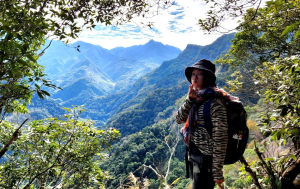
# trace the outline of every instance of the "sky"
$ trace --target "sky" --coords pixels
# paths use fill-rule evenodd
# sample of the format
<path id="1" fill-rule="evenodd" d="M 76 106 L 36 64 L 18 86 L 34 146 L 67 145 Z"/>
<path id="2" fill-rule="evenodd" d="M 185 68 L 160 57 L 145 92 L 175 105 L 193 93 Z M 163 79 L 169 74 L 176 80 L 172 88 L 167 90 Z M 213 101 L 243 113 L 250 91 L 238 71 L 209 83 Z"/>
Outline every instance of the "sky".
<path id="1" fill-rule="evenodd" d="M 151 18 L 145 19 L 135 17 L 131 23 L 120 26 L 106 26 L 98 24 L 94 30 L 84 30 L 77 40 L 83 41 L 100 46 L 107 49 L 111 49 L 117 47 L 127 47 L 135 45 L 139 45 L 147 43 L 151 39 L 162 43 L 166 45 L 174 46 L 182 50 L 186 48 L 187 44 L 194 44 L 203 46 L 210 44 L 223 34 L 219 33 L 205 34 L 200 30 L 200 26 L 197 24 L 199 18 L 205 18 L 206 13 L 209 9 L 210 5 L 206 5 L 203 1 L 195 0 L 175 0 L 176 4 L 167 9 L 162 11 L 157 15 Z M 233 29 L 237 24 L 237 20 L 227 20 L 224 26 L 228 29 Z M 141 22 L 145 23 L 150 21 L 154 24 L 152 28 L 147 27 L 140 24 Z"/>

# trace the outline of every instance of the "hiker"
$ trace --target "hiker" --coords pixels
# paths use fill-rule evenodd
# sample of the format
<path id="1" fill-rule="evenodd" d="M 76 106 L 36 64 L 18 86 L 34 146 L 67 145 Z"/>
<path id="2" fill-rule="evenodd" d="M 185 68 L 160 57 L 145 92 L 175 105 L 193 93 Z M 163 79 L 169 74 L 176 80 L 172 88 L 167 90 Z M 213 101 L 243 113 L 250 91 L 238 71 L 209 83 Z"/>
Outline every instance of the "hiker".
<path id="1" fill-rule="evenodd" d="M 226 110 L 220 98 L 213 98 L 216 91 L 220 91 L 216 87 L 215 65 L 211 61 L 204 59 L 197 61 L 193 66 L 185 68 L 185 75 L 190 84 L 187 97 L 183 105 L 179 109 L 176 116 L 176 120 L 178 124 L 186 123 L 183 129 L 182 133 L 187 146 L 186 162 L 188 163 L 187 170 L 187 177 L 189 177 L 189 170 L 190 170 L 193 181 L 192 189 L 213 189 L 216 183 L 220 188 L 224 188 L 220 185 L 224 182 L 223 172 L 222 170 L 224 163 L 228 137 L 227 132 L 227 119 Z M 205 102 L 210 99 L 210 114 L 212 126 L 211 134 L 204 125 L 204 121 L 203 110 Z"/>

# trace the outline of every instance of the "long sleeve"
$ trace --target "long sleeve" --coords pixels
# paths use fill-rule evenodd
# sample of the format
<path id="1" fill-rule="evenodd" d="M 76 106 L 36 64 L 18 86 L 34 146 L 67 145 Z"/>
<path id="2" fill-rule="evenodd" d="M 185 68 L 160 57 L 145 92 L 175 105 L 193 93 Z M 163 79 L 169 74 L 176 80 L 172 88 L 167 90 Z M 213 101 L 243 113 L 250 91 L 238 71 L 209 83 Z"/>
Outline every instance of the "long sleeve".
<path id="1" fill-rule="evenodd" d="M 220 180 L 224 179 L 222 170 L 224 163 L 227 145 L 228 138 L 227 133 L 228 128 L 226 110 L 220 99 L 214 98 L 210 105 L 210 112 L 212 124 L 213 125 L 212 132 L 211 136 L 205 127 L 195 127 L 193 132 L 191 134 L 191 140 L 204 155 L 212 156 L 212 171 L 214 180 Z M 176 116 L 176 120 L 178 124 L 185 123 L 188 117 L 191 108 L 194 102 L 187 98 L 184 104 L 179 108 Z M 198 117 L 197 124 L 204 125 L 204 121 L 203 112 L 204 105 L 200 105 L 198 112 Z"/>
<path id="2" fill-rule="evenodd" d="M 179 124 L 185 123 L 187 119 L 191 108 L 193 104 L 193 100 L 189 99 L 189 97 L 187 97 L 184 103 L 178 110 L 176 116 L 176 122 Z"/>
<path id="3" fill-rule="evenodd" d="M 228 138 L 227 131 L 228 130 L 227 119 L 226 110 L 220 99 L 215 98 L 211 104 L 210 112 L 211 114 L 211 118 L 213 126 L 212 136 L 213 144 L 213 163 L 212 167 L 213 177 L 215 180 L 219 180 L 224 179 L 223 174 L 222 168 L 223 168 L 226 151 Z"/>

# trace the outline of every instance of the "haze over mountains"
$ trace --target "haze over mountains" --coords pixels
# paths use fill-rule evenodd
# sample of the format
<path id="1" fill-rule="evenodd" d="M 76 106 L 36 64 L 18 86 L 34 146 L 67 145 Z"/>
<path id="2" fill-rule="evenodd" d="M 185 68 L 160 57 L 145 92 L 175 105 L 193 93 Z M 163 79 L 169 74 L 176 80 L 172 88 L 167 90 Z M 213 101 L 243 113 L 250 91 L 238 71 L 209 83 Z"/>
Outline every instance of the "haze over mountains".
<path id="1" fill-rule="evenodd" d="M 184 69 L 199 59 L 204 58 L 214 60 L 221 54 L 227 51 L 231 45 L 230 41 L 234 35 L 230 34 L 221 37 L 211 44 L 206 46 L 189 45 L 182 53 L 180 49 L 151 40 L 145 44 L 126 48 L 120 47 L 108 50 L 96 45 L 80 42 L 66 46 L 62 42 L 53 41 L 51 45 L 40 59 L 40 63 L 45 66 L 45 70 L 51 80 L 57 85 L 63 88 L 64 90 L 50 91 L 51 97 L 47 99 L 47 104 L 52 104 L 52 108 L 48 108 L 35 97 L 29 107 L 31 110 L 35 110 L 39 109 L 39 111 L 31 111 L 32 118 L 40 118 L 47 115 L 58 116 L 57 109 L 74 105 L 84 105 L 86 111 L 83 116 L 95 120 L 101 125 L 111 118 L 107 125 L 111 125 L 117 122 L 121 126 L 126 123 L 118 122 L 119 117 L 128 117 L 127 113 L 137 110 L 140 112 L 145 109 L 153 115 L 149 117 L 150 123 L 152 123 L 157 113 L 162 111 L 187 92 L 184 90 L 174 90 L 185 86 Z M 161 107 L 152 110 L 143 106 L 148 103 L 147 99 Z M 159 94 L 165 101 L 158 103 L 151 98 L 157 99 Z M 159 93 L 162 89 L 168 95 L 168 98 Z M 78 45 L 80 52 L 75 49 Z"/>

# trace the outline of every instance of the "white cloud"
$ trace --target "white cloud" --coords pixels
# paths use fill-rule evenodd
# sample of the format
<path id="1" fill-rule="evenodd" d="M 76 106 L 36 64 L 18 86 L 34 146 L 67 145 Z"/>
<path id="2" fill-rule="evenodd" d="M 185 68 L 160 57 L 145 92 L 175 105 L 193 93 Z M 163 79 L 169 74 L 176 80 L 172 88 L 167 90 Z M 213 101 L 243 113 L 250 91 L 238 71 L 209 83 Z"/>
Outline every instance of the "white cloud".
<path id="1" fill-rule="evenodd" d="M 144 44 L 148 42 L 151 39 L 170 45 L 177 47 L 183 50 L 186 46 L 188 44 L 206 45 L 211 43 L 216 39 L 222 35 L 220 34 L 215 34 L 205 35 L 197 24 L 199 18 L 204 18 L 210 6 L 200 1 L 190 0 L 177 0 L 175 5 L 171 6 L 168 10 L 161 11 L 159 15 L 147 19 L 139 18 L 134 18 L 131 23 L 116 27 L 99 25 L 96 29 L 92 30 L 83 31 L 79 39 L 86 42 L 99 45 L 105 48 L 110 49 L 119 46 L 128 47 L 128 46 Z M 152 22 L 155 24 L 151 30 L 149 27 L 139 25 L 142 22 Z M 232 25 L 232 27 L 237 26 L 236 21 L 230 20 L 225 25 Z"/>

